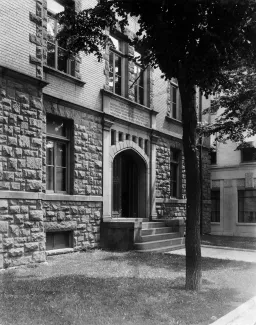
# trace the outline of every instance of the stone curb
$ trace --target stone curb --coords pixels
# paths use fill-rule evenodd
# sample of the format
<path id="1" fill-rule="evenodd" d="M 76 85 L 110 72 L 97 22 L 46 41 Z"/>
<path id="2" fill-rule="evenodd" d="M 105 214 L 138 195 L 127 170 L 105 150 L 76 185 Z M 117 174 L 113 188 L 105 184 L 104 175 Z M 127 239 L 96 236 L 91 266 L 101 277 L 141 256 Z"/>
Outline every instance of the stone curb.
<path id="1" fill-rule="evenodd" d="M 249 300 L 232 311 L 219 319 L 213 323 L 210 324 L 212 325 L 255 325 L 256 323 L 256 311 L 255 313 L 256 307 L 256 296 L 255 296 Z"/>
<path id="2" fill-rule="evenodd" d="M 216 249 L 222 249 L 231 250 L 240 251 L 251 252 L 255 252 L 256 254 L 256 250 L 248 249 L 237 248 L 229 247 L 222 246 L 206 245 L 202 245 L 201 243 L 201 247 L 211 248 Z"/>

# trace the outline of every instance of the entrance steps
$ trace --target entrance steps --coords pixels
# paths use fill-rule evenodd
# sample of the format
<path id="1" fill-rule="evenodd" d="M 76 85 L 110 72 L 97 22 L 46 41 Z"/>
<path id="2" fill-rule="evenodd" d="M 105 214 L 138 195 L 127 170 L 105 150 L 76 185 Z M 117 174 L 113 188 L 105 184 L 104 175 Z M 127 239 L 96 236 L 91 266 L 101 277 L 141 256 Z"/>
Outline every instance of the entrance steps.
<path id="1" fill-rule="evenodd" d="M 166 226 L 164 222 L 154 221 L 156 222 L 142 222 L 142 226 L 140 239 L 136 242 L 135 242 L 134 246 L 135 250 L 143 252 L 164 252 L 179 249 L 184 247 L 185 243 L 185 238 L 180 236 L 180 233 L 178 232 L 176 227 Z"/>

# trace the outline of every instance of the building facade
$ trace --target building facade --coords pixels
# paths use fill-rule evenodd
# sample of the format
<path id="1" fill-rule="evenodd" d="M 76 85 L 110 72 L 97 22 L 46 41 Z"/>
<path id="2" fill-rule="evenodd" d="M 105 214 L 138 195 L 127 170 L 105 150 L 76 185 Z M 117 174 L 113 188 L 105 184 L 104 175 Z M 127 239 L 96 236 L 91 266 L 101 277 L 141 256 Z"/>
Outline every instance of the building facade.
<path id="1" fill-rule="evenodd" d="M 134 49 L 125 42 L 125 37 L 118 30 L 111 32 L 109 45 L 104 53 L 104 58 L 101 63 L 93 56 L 78 55 L 67 58 L 64 48 L 54 39 L 59 25 L 53 15 L 62 10 L 65 5 L 75 5 L 77 10 L 83 9 L 84 1 L 34 0 L 4 1 L 1 6 L 0 41 L 0 268 L 45 261 L 49 252 L 78 251 L 99 246 L 101 226 L 103 222 L 150 220 L 185 217 L 185 180 L 182 147 L 181 107 L 177 83 L 163 81 L 160 71 L 149 68 L 143 71 L 141 67 L 126 59 L 125 54 L 135 55 Z M 210 221 L 209 181 L 205 181 L 203 198 L 204 214 L 204 231 L 209 233 Z M 202 146 L 204 179 L 209 179 L 208 162 L 208 149 Z M 134 33 L 137 21 L 131 20 L 130 28 L 126 33 Z M 86 1 L 86 5 L 93 5 L 95 1 Z"/>
<path id="2" fill-rule="evenodd" d="M 211 214 L 211 233 L 218 235 L 252 237 L 256 237 L 256 193 L 255 189 L 256 183 L 256 159 L 255 138 L 248 139 L 248 147 L 239 149 L 236 143 L 229 141 L 225 143 L 219 143 L 215 142 L 213 137 L 211 152 L 211 199 L 212 203 Z M 218 114 L 213 114 L 211 118 L 214 120 Z M 218 113 L 220 115 L 221 109 Z"/>

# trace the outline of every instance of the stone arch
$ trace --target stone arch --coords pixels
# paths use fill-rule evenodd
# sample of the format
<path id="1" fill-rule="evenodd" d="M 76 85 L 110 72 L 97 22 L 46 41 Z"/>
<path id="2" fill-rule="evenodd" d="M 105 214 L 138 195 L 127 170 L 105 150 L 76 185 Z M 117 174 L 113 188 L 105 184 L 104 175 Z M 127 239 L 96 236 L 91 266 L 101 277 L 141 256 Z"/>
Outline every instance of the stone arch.
<path id="1" fill-rule="evenodd" d="M 131 140 L 126 140 L 114 145 L 112 145 L 109 153 L 110 169 L 111 186 L 109 187 L 110 203 L 112 213 L 115 213 L 112 211 L 116 211 L 114 201 L 113 201 L 116 196 L 114 193 L 119 193 L 114 191 L 114 186 L 112 182 L 113 178 L 114 162 L 115 158 L 119 159 L 120 155 L 125 155 L 128 157 L 130 156 L 132 160 L 136 162 L 138 169 L 138 181 L 137 185 L 139 190 L 137 196 L 138 203 L 137 204 L 138 218 L 148 218 L 150 209 L 149 204 L 149 199 L 150 171 L 150 164 L 149 157 L 145 154 L 144 150 Z M 121 191 L 126 188 L 121 187 Z M 123 212 L 123 205 L 122 210 Z"/>
<path id="2" fill-rule="evenodd" d="M 143 149 L 137 144 L 134 142 L 130 140 L 127 140 L 123 141 L 111 146 L 110 155 L 110 163 L 112 164 L 114 159 L 116 155 L 125 150 L 130 149 L 136 152 L 144 161 L 148 170 L 149 166 L 149 158 L 145 153 Z"/>

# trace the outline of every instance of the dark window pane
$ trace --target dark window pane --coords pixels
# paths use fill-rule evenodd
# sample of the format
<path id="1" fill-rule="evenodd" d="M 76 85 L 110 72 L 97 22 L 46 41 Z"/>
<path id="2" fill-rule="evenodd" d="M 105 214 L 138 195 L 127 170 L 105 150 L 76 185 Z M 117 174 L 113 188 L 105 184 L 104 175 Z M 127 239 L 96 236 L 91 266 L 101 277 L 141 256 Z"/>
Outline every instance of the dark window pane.
<path id="1" fill-rule="evenodd" d="M 120 76 L 116 74 L 115 77 L 115 92 L 116 94 L 121 95 L 121 78 Z"/>
<path id="2" fill-rule="evenodd" d="M 172 116 L 173 118 L 177 118 L 177 88 L 173 86 L 172 87 Z"/>
<path id="3" fill-rule="evenodd" d="M 62 119 L 60 120 L 48 118 L 47 121 L 47 133 L 49 134 L 61 136 L 65 137 L 67 135 L 66 132 L 66 126 Z"/>
<path id="4" fill-rule="evenodd" d="M 61 143 L 57 143 L 56 148 L 56 166 L 61 167 L 66 167 L 66 144 Z"/>
<path id="5" fill-rule="evenodd" d="M 46 164 L 48 165 L 52 165 L 53 167 L 54 163 L 54 143 L 51 141 L 47 140 L 46 147 Z"/>
<path id="6" fill-rule="evenodd" d="M 256 148 L 243 148 L 242 151 L 243 162 L 245 162 L 256 161 Z"/>
<path id="7" fill-rule="evenodd" d="M 120 77 L 121 75 L 121 57 L 115 54 L 115 73 L 119 75 Z"/>
<path id="8" fill-rule="evenodd" d="M 252 191 L 248 190 L 249 191 L 238 191 L 238 222 L 245 223 L 256 223 L 256 191 Z"/>
<path id="9" fill-rule="evenodd" d="M 173 163 L 171 163 L 171 171 L 170 169 L 171 177 L 171 189 L 170 193 L 172 197 L 177 197 L 177 185 L 178 169 L 178 165 Z"/>
<path id="10" fill-rule="evenodd" d="M 46 250 L 60 249 L 65 248 L 72 247 L 71 241 L 70 239 L 72 232 L 68 231 L 63 231 L 61 232 L 47 232 L 46 235 Z"/>
<path id="11" fill-rule="evenodd" d="M 75 60 L 76 59 L 72 58 L 68 61 L 70 61 L 70 71 L 69 71 L 72 76 L 75 76 L 75 67 L 76 65 Z"/>
<path id="12" fill-rule="evenodd" d="M 53 192 L 54 188 L 54 167 L 52 166 L 47 166 L 46 169 L 46 189 L 48 190 L 52 190 Z"/>
<path id="13" fill-rule="evenodd" d="M 216 191 L 211 191 L 211 222 L 220 222 L 220 191 L 214 190 Z"/>
<path id="14" fill-rule="evenodd" d="M 48 42 L 47 43 L 47 65 L 51 67 L 56 68 L 55 63 L 55 44 Z"/>
<path id="15" fill-rule="evenodd" d="M 143 106 L 144 102 L 144 88 L 140 87 L 139 88 L 139 94 L 138 103 L 142 104 Z"/>
<path id="16" fill-rule="evenodd" d="M 56 167 L 56 189 L 57 193 L 59 191 L 66 191 L 66 168 L 58 167 Z"/>
<path id="17" fill-rule="evenodd" d="M 59 70 L 66 73 L 69 71 L 67 71 L 68 59 L 68 52 L 65 50 L 59 47 L 58 48 L 58 70 Z"/>

